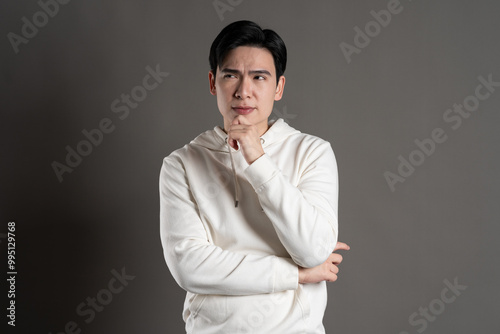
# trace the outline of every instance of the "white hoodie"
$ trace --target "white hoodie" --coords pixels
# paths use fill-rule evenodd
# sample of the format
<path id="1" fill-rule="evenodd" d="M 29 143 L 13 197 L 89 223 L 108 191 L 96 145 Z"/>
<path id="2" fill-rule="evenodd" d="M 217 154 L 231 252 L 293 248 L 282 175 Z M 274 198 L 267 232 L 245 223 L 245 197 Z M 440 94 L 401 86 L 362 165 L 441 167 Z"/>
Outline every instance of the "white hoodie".
<path id="1" fill-rule="evenodd" d="M 327 300 L 326 283 L 298 284 L 298 266 L 313 267 L 323 263 L 332 252 L 337 240 L 338 224 L 337 220 L 338 182 L 336 161 L 329 143 L 317 137 L 301 133 L 279 119 L 273 123 L 260 140 L 266 153 L 249 166 L 239 150 L 235 150 L 226 143 L 227 135 L 220 127 L 204 132 L 184 147 L 175 151 L 164 159 L 160 177 L 160 211 L 161 239 L 167 264 L 176 282 L 187 292 L 183 314 L 187 333 L 214 334 L 263 333 L 282 334 L 325 333 L 322 322 Z M 239 192 L 239 204 L 235 208 L 235 198 Z"/>

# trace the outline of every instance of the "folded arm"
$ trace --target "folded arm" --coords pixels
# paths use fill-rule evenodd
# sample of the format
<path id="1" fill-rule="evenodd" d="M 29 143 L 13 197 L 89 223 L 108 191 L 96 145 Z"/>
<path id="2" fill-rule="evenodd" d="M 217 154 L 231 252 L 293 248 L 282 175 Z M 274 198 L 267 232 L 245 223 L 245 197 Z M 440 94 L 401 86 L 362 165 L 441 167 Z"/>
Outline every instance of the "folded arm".
<path id="1" fill-rule="evenodd" d="M 179 160 L 169 157 L 164 160 L 160 176 L 160 215 L 161 239 L 166 262 L 176 282 L 187 291 L 204 294 L 244 295 L 276 292 L 296 289 L 298 285 L 298 267 L 291 259 L 267 255 L 246 254 L 228 251 L 212 244 L 199 216 L 198 209 L 190 191 L 182 164 Z"/>
<path id="2" fill-rule="evenodd" d="M 302 267 L 311 268 L 322 264 L 331 254 L 336 244 L 338 227 L 337 216 L 338 194 L 338 184 L 337 167 L 334 155 L 329 143 L 323 141 L 307 153 L 307 158 L 300 162 L 304 164 L 299 182 L 296 187 L 284 176 L 268 154 L 263 155 L 246 168 L 245 174 L 257 193 L 261 206 L 273 224 L 280 240 L 296 264 Z"/>

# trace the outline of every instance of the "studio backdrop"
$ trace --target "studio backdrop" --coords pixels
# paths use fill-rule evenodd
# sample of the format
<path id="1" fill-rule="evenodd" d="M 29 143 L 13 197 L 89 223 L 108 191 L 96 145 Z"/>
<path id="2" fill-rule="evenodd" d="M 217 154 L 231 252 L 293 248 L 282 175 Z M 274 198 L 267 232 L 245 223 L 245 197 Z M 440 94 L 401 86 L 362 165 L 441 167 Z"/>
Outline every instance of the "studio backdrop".
<path id="1" fill-rule="evenodd" d="M 500 27 L 498 2 L 491 0 L 262 1 L 238 0 L 181 1 L 7 0 L 0 2 L 0 23 L 1 165 L 0 247 L 2 263 L 2 326 L 9 333 L 80 333 L 103 334 L 184 333 L 182 310 L 185 292 L 177 285 L 166 266 L 160 241 L 158 177 L 163 158 L 201 133 L 223 122 L 208 85 L 208 55 L 211 42 L 225 25 L 245 18 L 278 32 L 288 47 L 285 94 L 275 105 L 271 118 L 280 118 L 298 130 L 321 137 L 332 144 L 339 168 L 339 239 L 352 247 L 344 256 L 338 281 L 328 284 L 328 304 L 324 319 L 327 333 L 365 334 L 462 333 L 499 333 L 499 291 L 499 185 Z M 261 318 L 273 315 L 262 311 Z"/>

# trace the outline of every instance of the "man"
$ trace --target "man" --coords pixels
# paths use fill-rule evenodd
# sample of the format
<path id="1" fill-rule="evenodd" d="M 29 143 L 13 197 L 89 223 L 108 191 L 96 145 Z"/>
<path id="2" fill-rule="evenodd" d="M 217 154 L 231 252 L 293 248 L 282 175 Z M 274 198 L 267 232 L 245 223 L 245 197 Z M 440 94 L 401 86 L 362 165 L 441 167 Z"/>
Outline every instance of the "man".
<path id="1" fill-rule="evenodd" d="M 207 131 L 164 159 L 160 176 L 161 220 L 161 239 L 167 264 L 177 283 L 187 291 L 183 314 L 187 333 L 325 333 L 322 322 L 327 300 L 326 281 L 335 282 L 342 257 L 332 251 L 350 248 L 346 244 L 337 242 L 337 217 L 338 185 L 336 161 L 329 143 L 317 137 L 301 133 L 280 120 L 269 122 L 274 102 L 281 99 L 285 85 L 286 49 L 283 40 L 272 30 L 263 30 L 251 21 L 238 21 L 224 28 L 213 42 L 209 58 L 211 69 L 209 73 L 210 93 L 215 95 L 224 126 Z"/>

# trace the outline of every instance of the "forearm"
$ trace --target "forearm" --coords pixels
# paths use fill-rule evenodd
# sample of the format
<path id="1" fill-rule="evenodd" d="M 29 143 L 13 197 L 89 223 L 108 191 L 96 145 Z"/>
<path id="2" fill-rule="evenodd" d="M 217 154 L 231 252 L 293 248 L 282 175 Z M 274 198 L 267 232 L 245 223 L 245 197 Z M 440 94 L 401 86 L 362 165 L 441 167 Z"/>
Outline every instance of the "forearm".
<path id="1" fill-rule="evenodd" d="M 298 267 L 291 259 L 251 254 L 242 254 L 228 251 L 198 240 L 188 239 L 169 246 L 168 241 L 164 245 L 166 262 L 176 282 L 187 291 L 204 294 L 241 295 L 268 293 L 296 289 L 298 284 Z"/>
<path id="2" fill-rule="evenodd" d="M 323 147 L 321 152 L 316 153 L 321 157 L 316 159 L 311 167 L 305 170 L 298 185 L 294 186 L 280 171 L 269 156 L 264 155 L 247 168 L 246 173 L 249 180 L 253 185 L 263 209 L 272 222 L 280 240 L 295 262 L 302 267 L 314 267 L 324 262 L 333 250 L 337 240 L 337 206 L 338 190 L 336 164 L 332 151 Z"/>
<path id="3" fill-rule="evenodd" d="M 160 180 L 160 216 L 161 238 L 166 262 L 174 278 L 182 288 L 193 293 L 239 295 L 267 293 L 295 289 L 298 284 L 298 267 L 292 260 L 271 255 L 259 255 L 225 250 L 213 244 L 199 215 L 198 210 L 183 175 L 182 166 L 171 160 L 167 160 L 162 168 Z"/>

